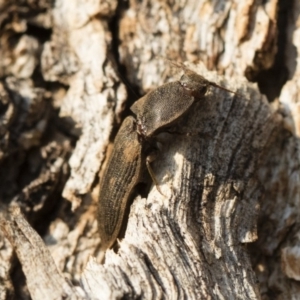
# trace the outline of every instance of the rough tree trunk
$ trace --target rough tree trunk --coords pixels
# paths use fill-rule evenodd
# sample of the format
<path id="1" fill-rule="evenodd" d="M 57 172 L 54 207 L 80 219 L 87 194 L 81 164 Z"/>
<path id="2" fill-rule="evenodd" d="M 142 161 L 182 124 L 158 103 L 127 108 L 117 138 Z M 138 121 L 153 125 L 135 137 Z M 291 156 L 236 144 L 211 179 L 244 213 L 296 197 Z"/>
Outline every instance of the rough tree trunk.
<path id="1" fill-rule="evenodd" d="M 267 1 L 191 1 L 91 1 L 1 0 L 0 8 L 0 209 L 0 299 L 122 299 L 296 299 L 300 299 L 299 174 L 299 112 L 300 68 L 298 63 L 300 50 L 300 1 L 271 0 Z M 131 104 L 141 96 L 166 82 L 177 80 L 182 70 L 174 68 L 166 59 L 185 63 L 196 72 L 236 93 L 230 93 L 212 86 L 206 95 L 178 124 L 181 133 L 163 133 L 159 136 L 161 151 L 152 166 L 164 196 L 153 185 L 148 192 L 141 187 L 142 196 L 137 195 L 131 206 L 124 238 L 118 240 L 118 250 L 107 250 L 104 264 L 99 263 L 101 238 L 97 231 L 96 209 L 100 178 L 113 144 L 114 137 Z"/>

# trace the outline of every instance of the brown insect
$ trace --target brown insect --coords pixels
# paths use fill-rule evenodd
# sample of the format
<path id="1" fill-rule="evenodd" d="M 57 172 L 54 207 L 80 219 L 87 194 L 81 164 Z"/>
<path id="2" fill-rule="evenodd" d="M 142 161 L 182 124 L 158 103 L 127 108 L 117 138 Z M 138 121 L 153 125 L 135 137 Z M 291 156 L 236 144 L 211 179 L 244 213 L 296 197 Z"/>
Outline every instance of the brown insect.
<path id="1" fill-rule="evenodd" d="M 143 170 L 146 166 L 153 181 L 160 192 L 159 186 L 152 169 L 150 165 L 157 153 L 156 140 L 156 135 L 161 132 L 165 131 L 179 120 L 191 107 L 196 102 L 202 99 L 210 86 L 217 87 L 229 92 L 232 92 L 209 81 L 202 76 L 186 68 L 185 67 L 183 76 L 177 81 L 165 84 L 155 89 L 147 94 L 132 105 L 131 109 L 135 117 L 127 117 L 124 121 L 115 139 L 113 152 L 110 157 L 101 182 L 98 209 L 98 221 L 101 240 L 101 249 L 105 250 L 109 248 L 114 244 L 123 223 L 124 214 L 130 198 L 136 186 L 140 181 Z"/>

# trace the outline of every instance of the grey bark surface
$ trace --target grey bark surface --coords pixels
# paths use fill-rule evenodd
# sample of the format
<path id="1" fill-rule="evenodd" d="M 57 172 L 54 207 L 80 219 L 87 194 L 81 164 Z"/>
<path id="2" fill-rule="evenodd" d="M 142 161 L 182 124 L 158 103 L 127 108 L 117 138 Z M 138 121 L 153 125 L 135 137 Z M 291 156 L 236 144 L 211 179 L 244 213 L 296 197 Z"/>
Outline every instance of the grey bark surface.
<path id="1" fill-rule="evenodd" d="M 299 210 L 299 58 L 299 19 L 300 7 L 298 1 L 271 0 L 267 1 L 127 1 L 5 1 L 0 1 L 0 279 L 0 299 L 268 299 L 300 299 Z M 230 93 L 214 87 L 179 121 L 173 133 L 163 133 L 158 136 L 160 153 L 152 165 L 163 196 L 153 184 L 144 197 L 137 194 L 131 206 L 124 238 L 120 237 L 114 250 L 108 250 L 102 264 L 101 239 L 97 230 L 96 211 L 100 181 L 117 132 L 132 103 L 147 92 L 167 82 L 177 80 L 182 72 L 164 58 L 178 62 L 187 62 L 188 67 L 212 81 L 237 93 Z"/>

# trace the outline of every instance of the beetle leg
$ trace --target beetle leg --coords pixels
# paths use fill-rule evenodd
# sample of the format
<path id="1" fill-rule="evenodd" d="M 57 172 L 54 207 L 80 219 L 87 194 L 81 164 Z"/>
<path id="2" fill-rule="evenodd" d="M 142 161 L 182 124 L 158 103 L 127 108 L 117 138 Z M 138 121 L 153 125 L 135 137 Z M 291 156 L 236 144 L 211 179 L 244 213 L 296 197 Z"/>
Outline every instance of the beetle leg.
<path id="1" fill-rule="evenodd" d="M 149 173 L 151 178 L 157 189 L 161 195 L 165 196 L 162 192 L 159 186 L 158 182 L 156 178 L 153 170 L 150 163 L 154 161 L 156 159 L 158 151 L 153 151 L 151 154 L 146 157 L 146 163 L 147 169 Z"/>

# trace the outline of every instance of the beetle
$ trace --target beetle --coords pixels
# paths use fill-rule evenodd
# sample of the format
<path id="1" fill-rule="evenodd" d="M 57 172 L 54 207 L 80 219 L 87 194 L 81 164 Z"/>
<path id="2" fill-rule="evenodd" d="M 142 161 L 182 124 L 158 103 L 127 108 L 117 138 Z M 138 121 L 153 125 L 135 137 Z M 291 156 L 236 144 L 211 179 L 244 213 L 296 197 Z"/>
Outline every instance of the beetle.
<path id="1" fill-rule="evenodd" d="M 132 195 L 137 184 L 141 181 L 142 173 L 146 166 L 151 177 L 159 192 L 161 192 L 150 164 L 157 154 L 156 135 L 174 125 L 191 107 L 195 102 L 201 100 L 207 92 L 210 86 L 218 87 L 231 93 L 231 91 L 219 86 L 213 82 L 209 81 L 202 76 L 186 68 L 185 67 L 184 73 L 178 81 L 167 83 L 151 91 L 134 103 L 131 107 L 134 117 L 130 116 L 125 119 L 122 124 L 115 139 L 113 151 L 109 159 L 101 181 L 98 208 L 98 223 L 101 239 L 101 249 L 104 250 L 111 248 L 117 238 L 123 223 L 124 216 L 129 200 Z"/>

